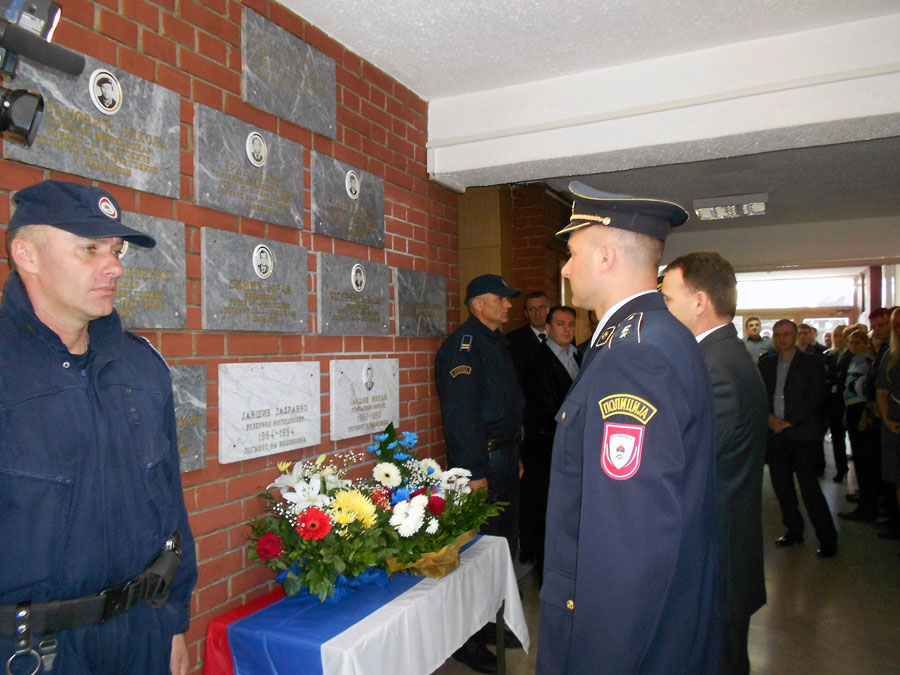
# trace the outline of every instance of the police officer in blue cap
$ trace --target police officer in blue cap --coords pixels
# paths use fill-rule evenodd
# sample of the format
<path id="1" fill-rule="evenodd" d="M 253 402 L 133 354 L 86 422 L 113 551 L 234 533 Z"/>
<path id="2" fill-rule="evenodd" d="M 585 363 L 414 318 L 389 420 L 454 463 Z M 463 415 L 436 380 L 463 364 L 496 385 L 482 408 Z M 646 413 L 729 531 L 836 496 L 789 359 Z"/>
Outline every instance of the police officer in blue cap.
<path id="1" fill-rule="evenodd" d="M 436 386 L 440 398 L 448 466 L 467 469 L 472 472 L 470 488 L 486 487 L 490 500 L 509 502 L 503 512 L 484 526 L 482 532 L 506 537 L 513 556 L 517 547 L 519 462 L 518 451 L 521 434 L 524 400 L 509 351 L 507 339 L 499 329 L 507 320 L 511 304 L 508 298 L 520 295 L 520 291 L 509 287 L 501 276 L 483 273 L 468 284 L 465 298 L 470 314 L 469 318 L 444 341 L 435 358 Z M 496 658 L 476 639 L 468 642 L 453 656 L 479 672 L 496 672 Z M 489 628 L 480 634 L 489 638 Z"/>
<path id="2" fill-rule="evenodd" d="M 154 247 L 154 239 L 122 224 L 117 200 L 103 189 L 68 182 L 46 181 L 19 191 L 14 198 L 16 209 L 7 229 L 7 249 L 12 273 L 5 286 L 0 311 L 0 509 L 3 525 L 0 546 L 0 655 L 9 673 L 120 674 L 185 674 L 190 666 L 184 636 L 188 626 L 190 594 L 197 577 L 195 553 L 182 493 L 171 381 L 164 359 L 144 340 L 123 330 L 113 304 L 126 244 Z"/>
<path id="3" fill-rule="evenodd" d="M 538 673 L 702 673 L 718 671 L 719 641 L 717 622 L 716 527 L 714 472 L 714 416 L 707 370 L 693 334 L 669 313 L 657 287 L 657 271 L 669 229 L 686 221 L 689 214 L 678 205 L 664 201 L 603 193 L 577 182 L 570 185 L 574 200 L 570 224 L 557 234 L 568 241 L 570 258 L 561 272 L 571 283 L 573 305 L 594 310 L 600 319 L 577 378 L 557 414 L 546 530 Z"/>

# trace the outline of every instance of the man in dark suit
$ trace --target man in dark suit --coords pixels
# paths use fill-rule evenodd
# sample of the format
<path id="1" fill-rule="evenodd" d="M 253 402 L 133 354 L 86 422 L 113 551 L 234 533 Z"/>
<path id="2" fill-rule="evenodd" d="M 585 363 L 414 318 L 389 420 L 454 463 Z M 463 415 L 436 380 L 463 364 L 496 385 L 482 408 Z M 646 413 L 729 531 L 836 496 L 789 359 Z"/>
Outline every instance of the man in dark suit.
<path id="1" fill-rule="evenodd" d="M 817 453 L 825 427 L 823 404 L 826 394 L 824 367 L 821 357 L 803 352 L 796 346 L 797 328 L 793 321 L 782 319 L 773 326 L 773 341 L 776 353 L 762 356 L 758 364 L 765 383 L 770 410 L 767 454 L 772 484 L 782 512 L 786 533 L 776 541 L 776 546 L 789 546 L 803 541 L 804 522 L 799 510 L 793 478 L 796 473 L 805 507 L 819 542 L 817 553 L 820 557 L 834 557 L 837 552 L 837 535 L 832 517 L 817 479 Z"/>
<path id="2" fill-rule="evenodd" d="M 662 291 L 667 307 L 695 336 L 705 360 L 713 391 L 716 445 L 716 486 L 720 567 L 724 591 L 723 661 L 731 674 L 745 674 L 750 672 L 747 645 L 750 617 L 766 602 L 761 518 L 763 469 L 766 445 L 768 408 L 765 387 L 753 359 L 739 338 L 732 322 L 735 314 L 737 297 L 736 279 L 731 264 L 717 253 L 709 251 L 686 254 L 672 261 L 665 270 Z"/>
<path id="3" fill-rule="evenodd" d="M 524 421 L 525 435 L 521 455 L 524 471 L 520 484 L 520 561 L 535 561 L 539 581 L 543 570 L 545 522 L 553 440 L 556 427 L 555 416 L 577 374 L 581 358 L 572 342 L 575 330 L 576 314 L 572 307 L 556 306 L 548 310 L 546 328 L 548 339 L 538 350 L 528 369 L 529 375 L 524 393 L 526 398 Z"/>
<path id="4" fill-rule="evenodd" d="M 570 281 L 574 305 L 595 310 L 602 319 L 575 381 L 557 415 L 548 503 L 537 673 L 717 673 L 721 662 L 715 500 L 714 413 L 708 373 L 693 335 L 670 314 L 657 290 L 657 269 L 669 229 L 686 221 L 689 213 L 672 202 L 603 193 L 574 181 L 568 188 L 575 196 L 570 224 L 557 234 L 567 239 L 570 256 L 561 273 Z"/>
<path id="5" fill-rule="evenodd" d="M 509 351 L 512 357 L 521 387 L 524 389 L 528 378 L 528 364 L 534 357 L 538 349 L 547 338 L 546 329 L 547 314 L 550 307 L 549 299 L 543 291 L 536 291 L 527 294 L 524 299 L 524 314 L 529 323 L 506 334 L 509 345 Z"/>

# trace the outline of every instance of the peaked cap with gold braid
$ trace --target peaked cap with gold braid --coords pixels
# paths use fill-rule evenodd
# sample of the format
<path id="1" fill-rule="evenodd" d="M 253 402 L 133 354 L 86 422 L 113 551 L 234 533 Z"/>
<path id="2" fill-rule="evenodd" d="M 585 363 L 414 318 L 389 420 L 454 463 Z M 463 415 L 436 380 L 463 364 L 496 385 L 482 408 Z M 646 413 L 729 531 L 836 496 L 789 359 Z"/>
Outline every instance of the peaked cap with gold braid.
<path id="1" fill-rule="evenodd" d="M 577 181 L 569 183 L 569 190 L 575 197 L 569 224 L 555 235 L 565 241 L 572 232 L 593 225 L 607 225 L 647 235 L 664 241 L 671 227 L 678 227 L 688 220 L 689 214 L 683 207 L 672 202 L 602 192 Z"/>

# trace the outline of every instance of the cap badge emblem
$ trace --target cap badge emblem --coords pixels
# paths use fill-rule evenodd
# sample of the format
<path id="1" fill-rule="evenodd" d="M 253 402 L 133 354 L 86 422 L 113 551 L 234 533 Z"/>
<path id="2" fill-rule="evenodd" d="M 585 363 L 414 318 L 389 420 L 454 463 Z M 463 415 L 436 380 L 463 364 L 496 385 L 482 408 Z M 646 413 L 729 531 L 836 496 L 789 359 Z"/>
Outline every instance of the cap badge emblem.
<path id="1" fill-rule="evenodd" d="M 118 212 L 115 206 L 109 198 L 104 196 L 99 200 L 98 205 L 101 212 L 108 217 L 114 219 L 118 217 Z"/>

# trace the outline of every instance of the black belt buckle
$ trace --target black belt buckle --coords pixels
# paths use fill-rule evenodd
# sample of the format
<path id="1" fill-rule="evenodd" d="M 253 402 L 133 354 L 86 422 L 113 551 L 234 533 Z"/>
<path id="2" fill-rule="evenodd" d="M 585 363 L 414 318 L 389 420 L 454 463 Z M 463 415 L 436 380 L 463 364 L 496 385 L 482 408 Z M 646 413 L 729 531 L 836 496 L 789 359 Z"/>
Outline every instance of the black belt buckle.
<path id="1" fill-rule="evenodd" d="M 104 622 L 120 614 L 129 610 L 134 603 L 133 598 L 136 584 L 135 580 L 130 580 L 119 586 L 108 589 L 101 593 L 105 598 L 101 622 Z"/>

